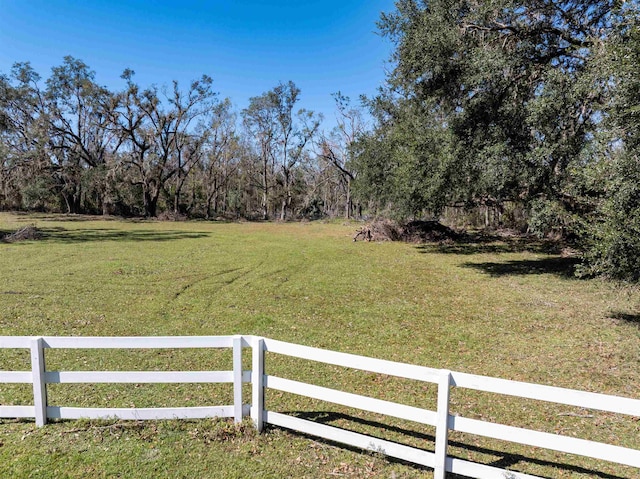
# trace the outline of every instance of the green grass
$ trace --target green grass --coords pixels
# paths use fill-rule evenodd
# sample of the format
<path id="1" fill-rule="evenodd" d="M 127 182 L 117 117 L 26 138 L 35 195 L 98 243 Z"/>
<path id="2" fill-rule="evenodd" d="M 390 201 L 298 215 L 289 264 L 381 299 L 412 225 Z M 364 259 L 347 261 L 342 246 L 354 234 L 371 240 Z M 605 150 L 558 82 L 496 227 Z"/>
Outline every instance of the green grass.
<path id="1" fill-rule="evenodd" d="M 170 223 L 106 220 L 86 217 L 0 214 L 0 235 L 34 222 L 45 234 L 40 240 L 0 244 L 0 335 L 205 335 L 254 334 L 301 344 L 439 368 L 640 398 L 640 290 L 597 280 L 575 280 L 571 275 L 572 260 L 544 253 L 542 246 L 514 241 L 444 246 L 351 242 L 356 225 L 338 223 Z M 246 424 L 238 428 L 224 421 L 130 423 L 61 421 L 36 430 L 32 421 L 0 421 L 0 477 L 284 477 L 423 477 L 424 469 L 353 451 L 273 428 L 258 436 Z M 453 391 L 452 410 L 460 415 L 640 448 L 640 420 L 632 418 L 466 391 Z M 607 463 L 453 433 L 451 454 L 546 477 L 638 477 L 639 471 Z M 225 385 L 51 385 L 49 403 L 82 406 L 140 407 L 231 403 L 231 389 Z M 435 405 L 435 388 L 421 384 L 267 354 L 267 372 L 294 379 L 312 379 L 313 383 L 424 407 Z M 48 351 L 48 369 L 215 369 L 231 367 L 229 352 L 191 351 L 54 351 Z M 295 414 L 432 450 L 432 429 L 269 390 L 267 408 Z M 0 385 L 0 404 L 30 404 L 31 389 L 21 385 Z M 1 350 L 0 370 L 29 368 L 29 357 L 25 351 Z"/>

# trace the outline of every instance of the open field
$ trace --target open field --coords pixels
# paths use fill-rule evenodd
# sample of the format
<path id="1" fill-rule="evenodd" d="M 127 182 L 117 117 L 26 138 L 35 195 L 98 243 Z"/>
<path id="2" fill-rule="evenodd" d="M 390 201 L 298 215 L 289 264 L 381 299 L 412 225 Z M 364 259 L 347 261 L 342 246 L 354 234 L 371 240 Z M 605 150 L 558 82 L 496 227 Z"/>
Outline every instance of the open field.
<path id="1" fill-rule="evenodd" d="M 640 398 L 640 290 L 596 280 L 576 280 L 571 275 L 573 259 L 545 253 L 541 245 L 514 241 L 444 246 L 351 242 L 356 225 L 338 223 L 166 223 L 93 219 L 89 217 L 0 214 L 0 236 L 33 222 L 45 233 L 41 240 L 0 244 L 0 330 L 2 335 L 190 335 L 253 334 L 318 347 L 439 368 Z M 274 429 L 257 436 L 247 424 L 238 428 L 224 421 L 132 423 L 58 422 L 37 431 L 31 421 L 0 420 L 0 477 L 337 477 L 423 477 L 425 470 Z M 479 394 L 455 392 L 454 414 L 640 448 L 640 419 Z M 450 454 L 546 477 L 637 478 L 639 470 L 453 433 Z M 221 404 L 230 401 L 231 387 L 215 386 L 58 385 L 50 389 L 50 403 L 122 407 Z M 230 354 L 205 351 L 123 351 L 116 353 L 53 350 L 47 368 L 108 369 L 213 369 L 230 365 Z M 435 395 L 412 382 L 275 357 L 269 359 L 271 370 L 291 379 L 314 377 L 310 382 L 429 408 Z M 284 394 L 269 394 L 269 407 L 433 450 L 431 429 L 370 414 L 365 414 Z M 0 404 L 29 404 L 32 395 L 29 387 L 0 385 Z M 29 368 L 26 352 L 0 351 L 0 370 Z"/>

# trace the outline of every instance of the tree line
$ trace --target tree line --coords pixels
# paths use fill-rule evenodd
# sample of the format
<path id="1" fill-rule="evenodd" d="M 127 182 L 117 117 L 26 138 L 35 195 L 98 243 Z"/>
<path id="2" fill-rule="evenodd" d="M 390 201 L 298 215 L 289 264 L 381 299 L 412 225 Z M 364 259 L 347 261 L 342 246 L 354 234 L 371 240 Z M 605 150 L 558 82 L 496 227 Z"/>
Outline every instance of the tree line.
<path id="1" fill-rule="evenodd" d="M 164 215 L 212 218 L 221 217 L 261 219 L 353 215 L 355 207 L 351 199 L 351 178 L 348 155 L 349 145 L 364 128 L 362 112 L 340 94 L 336 94 L 337 124 L 329 133 L 320 130 L 322 116 L 298 107 L 301 90 L 289 80 L 250 100 L 248 107 L 237 113 L 228 98 L 222 99 L 213 89 L 211 77 L 203 76 L 184 89 L 175 81 L 167 87 L 137 85 L 132 69 L 123 71 L 123 90 L 114 92 L 96 83 L 94 72 L 81 60 L 66 56 L 44 82 L 28 63 L 15 63 L 10 73 L 0 76 L 0 209 L 25 210 L 154 217 Z"/>

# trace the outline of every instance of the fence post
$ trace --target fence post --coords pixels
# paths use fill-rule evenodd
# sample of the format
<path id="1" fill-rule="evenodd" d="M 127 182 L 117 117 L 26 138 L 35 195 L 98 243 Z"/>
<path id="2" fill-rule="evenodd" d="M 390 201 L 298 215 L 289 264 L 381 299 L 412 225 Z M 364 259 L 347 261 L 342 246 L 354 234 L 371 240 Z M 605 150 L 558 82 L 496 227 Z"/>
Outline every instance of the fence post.
<path id="1" fill-rule="evenodd" d="M 251 416 L 256 428 L 258 432 L 262 432 L 263 426 L 264 396 L 264 338 L 254 337 L 252 343 L 253 353 L 252 360 L 252 397 Z"/>
<path id="2" fill-rule="evenodd" d="M 43 338 L 32 338 L 30 347 L 31 353 L 32 377 L 34 400 L 35 418 L 36 426 L 40 427 L 46 424 L 47 420 L 47 392 L 45 378 L 45 360 L 44 355 Z"/>
<path id="3" fill-rule="evenodd" d="M 243 374 L 242 361 L 242 336 L 233 336 L 233 367 L 234 411 L 234 422 L 238 423 L 242 421 L 243 413 L 243 399 L 242 388 L 243 384 L 242 379 Z"/>
<path id="4" fill-rule="evenodd" d="M 451 372 L 447 370 L 442 370 L 438 386 L 437 412 L 435 456 L 434 479 L 445 479 L 446 475 L 446 466 L 448 439 L 448 431 L 449 405 L 451 378 Z"/>

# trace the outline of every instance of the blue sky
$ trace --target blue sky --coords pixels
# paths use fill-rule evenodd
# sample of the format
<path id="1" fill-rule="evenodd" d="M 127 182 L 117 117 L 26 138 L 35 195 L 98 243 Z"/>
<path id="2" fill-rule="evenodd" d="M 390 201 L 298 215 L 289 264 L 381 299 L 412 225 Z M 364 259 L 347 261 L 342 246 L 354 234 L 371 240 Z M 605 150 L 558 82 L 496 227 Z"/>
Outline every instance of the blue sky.
<path id="1" fill-rule="evenodd" d="M 259 95 L 282 82 L 293 80 L 302 91 L 299 106 L 324 113 L 328 127 L 334 115 L 333 101 L 330 94 L 339 90 L 355 100 L 361 94 L 372 95 L 383 82 L 391 49 L 390 43 L 378 35 L 376 25 L 382 11 L 393 11 L 394 0 L 344 1 L 289 1 L 207 1 L 185 0 L 179 2 L 120 0 L 98 1 L 26 0 L 0 0 L 0 72 L 7 73 L 15 61 L 29 61 L 42 78 L 48 78 L 51 67 L 61 64 L 65 54 L 81 59 L 95 71 L 97 82 L 115 91 L 125 85 L 119 76 L 126 67 L 136 71 L 134 79 L 143 86 L 169 84 L 175 78 L 182 86 L 204 74 L 211 76 L 221 97 L 230 97 L 238 109 L 246 107 L 249 97 Z"/>

